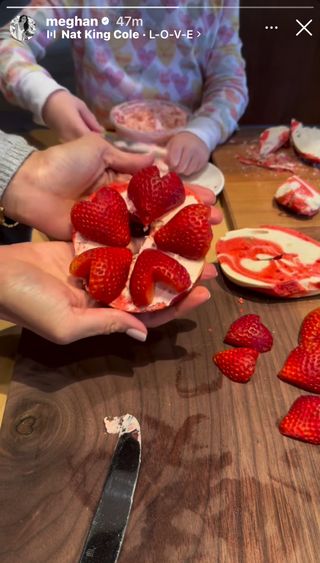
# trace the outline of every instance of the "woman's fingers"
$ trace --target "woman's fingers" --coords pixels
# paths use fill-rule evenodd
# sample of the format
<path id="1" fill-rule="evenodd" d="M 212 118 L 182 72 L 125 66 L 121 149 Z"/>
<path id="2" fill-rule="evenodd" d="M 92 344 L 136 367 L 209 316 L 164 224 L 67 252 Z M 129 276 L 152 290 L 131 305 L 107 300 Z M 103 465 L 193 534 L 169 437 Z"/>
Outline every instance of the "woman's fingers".
<path id="1" fill-rule="evenodd" d="M 217 271 L 214 265 L 210 263 L 206 263 L 205 265 L 200 279 L 203 280 L 208 280 L 217 277 Z"/>
<path id="2" fill-rule="evenodd" d="M 140 341 L 145 341 L 147 337 L 147 329 L 143 322 L 136 317 L 126 312 L 114 309 L 102 308 L 87 308 L 85 309 L 74 309 L 67 322 L 53 335 L 48 335 L 50 339 L 61 344 L 66 344 L 81 339 L 97 335 L 107 335 L 118 332 L 126 333 L 129 336 Z"/>
<path id="3" fill-rule="evenodd" d="M 103 157 L 107 168 L 110 168 L 118 172 L 123 173 L 133 173 L 141 169 L 152 165 L 154 161 L 154 153 L 142 154 L 125 152 L 118 149 L 113 146 L 111 151 L 107 146 Z"/>
<path id="4" fill-rule="evenodd" d="M 193 309 L 204 303 L 210 299 L 211 295 L 208 289 L 202 286 L 197 286 L 191 290 L 187 297 L 180 301 L 176 304 L 158 312 L 154 312 L 141 314 L 138 318 L 148 327 L 156 327 L 166 323 L 184 315 L 191 311 Z"/>
<path id="5" fill-rule="evenodd" d="M 194 184 L 190 185 L 188 185 L 188 188 L 192 190 L 201 200 L 204 204 L 210 205 L 214 205 L 216 202 L 216 197 L 213 191 L 205 187 Z"/>

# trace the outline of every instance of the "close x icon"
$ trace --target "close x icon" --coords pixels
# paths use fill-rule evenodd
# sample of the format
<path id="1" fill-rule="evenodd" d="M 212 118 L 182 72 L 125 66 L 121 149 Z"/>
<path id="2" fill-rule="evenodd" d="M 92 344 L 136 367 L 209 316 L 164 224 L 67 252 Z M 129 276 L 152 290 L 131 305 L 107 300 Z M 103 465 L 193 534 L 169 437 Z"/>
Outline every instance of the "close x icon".
<path id="1" fill-rule="evenodd" d="M 309 29 L 311 24 L 313 20 L 311 19 L 307 22 L 306 23 L 302 23 L 299 19 L 296 19 L 297 25 L 298 23 L 299 28 L 296 34 L 296 36 L 298 36 L 302 33 L 304 32 L 308 34 L 310 36 L 312 36 L 312 33 L 310 29 Z"/>

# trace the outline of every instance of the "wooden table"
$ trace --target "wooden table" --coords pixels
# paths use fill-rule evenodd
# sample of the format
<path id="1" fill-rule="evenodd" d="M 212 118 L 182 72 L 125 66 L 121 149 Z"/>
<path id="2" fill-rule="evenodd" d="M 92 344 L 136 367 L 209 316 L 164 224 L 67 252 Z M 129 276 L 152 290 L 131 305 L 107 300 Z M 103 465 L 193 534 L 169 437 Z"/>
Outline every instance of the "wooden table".
<path id="1" fill-rule="evenodd" d="M 279 208 L 273 198 L 277 189 L 292 173 L 284 171 L 278 172 L 253 166 L 244 165 L 237 159 L 237 155 L 245 156 L 250 147 L 256 146 L 258 137 L 261 129 L 253 128 L 246 128 L 234 136 L 229 143 L 217 149 L 214 155 L 216 164 L 223 170 L 226 180 L 223 196 L 227 218 L 232 228 L 256 227 L 267 224 L 294 228 L 299 229 L 312 226 L 320 228 L 320 213 L 310 219 L 302 219 Z M 320 190 L 320 170 L 303 164 L 296 158 L 292 149 L 286 149 L 287 154 L 296 161 L 296 174 L 308 181 L 315 187 Z"/>
<path id="2" fill-rule="evenodd" d="M 123 335 L 94 338 L 68 346 L 55 346 L 26 331 L 22 337 L 2 427 L 0 471 L 2 515 L 0 525 L 3 540 L 0 544 L 1 563 L 76 563 L 102 489 L 116 439 L 105 434 L 103 416 L 116 416 L 130 412 L 141 422 L 143 448 L 141 469 L 132 512 L 119 563 L 221 562 L 226 563 L 314 563 L 319 560 L 320 540 L 319 448 L 283 437 L 278 430 L 278 423 L 296 398 L 305 393 L 280 381 L 276 376 L 290 350 L 296 345 L 299 327 L 305 314 L 320 304 L 319 297 L 293 301 L 277 301 L 240 290 L 229 284 L 220 276 L 209 284 L 213 298 L 189 316 L 152 331 L 146 343 L 139 343 Z M 258 313 L 275 336 L 272 352 L 260 355 L 255 375 L 247 385 L 233 383 L 220 374 L 212 362 L 212 355 L 225 347 L 222 341 L 229 324 L 244 313 Z M 233 181 L 226 167 L 226 201 Z M 308 233 L 318 237 L 317 226 L 312 226 Z"/>

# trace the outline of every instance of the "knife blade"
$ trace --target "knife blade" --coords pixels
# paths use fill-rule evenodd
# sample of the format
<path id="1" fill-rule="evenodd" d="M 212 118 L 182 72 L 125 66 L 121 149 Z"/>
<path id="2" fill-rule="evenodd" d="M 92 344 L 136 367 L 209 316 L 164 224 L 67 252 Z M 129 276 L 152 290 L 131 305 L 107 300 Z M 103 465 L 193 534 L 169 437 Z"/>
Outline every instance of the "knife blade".
<path id="1" fill-rule="evenodd" d="M 104 485 L 102 494 L 81 555 L 80 563 L 115 563 L 119 556 L 129 518 L 140 467 L 141 457 L 141 435 L 139 422 L 131 415 L 127 414 L 123 416 L 111 419 L 107 417 L 104 422 L 108 433 L 119 433 L 118 441 L 116 445 L 107 477 Z"/>

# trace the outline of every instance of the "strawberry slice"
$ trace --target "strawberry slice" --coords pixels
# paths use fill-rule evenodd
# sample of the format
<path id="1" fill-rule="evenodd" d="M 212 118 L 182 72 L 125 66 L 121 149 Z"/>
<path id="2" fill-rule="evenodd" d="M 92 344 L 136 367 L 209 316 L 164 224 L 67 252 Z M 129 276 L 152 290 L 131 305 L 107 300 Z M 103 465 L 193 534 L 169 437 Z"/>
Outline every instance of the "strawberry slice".
<path id="1" fill-rule="evenodd" d="M 320 397 L 314 396 L 300 396 L 292 405 L 287 415 L 280 421 L 279 429 L 281 433 L 292 438 L 320 446 Z"/>
<path id="2" fill-rule="evenodd" d="M 193 204 L 183 208 L 165 225 L 158 230 L 154 235 L 154 239 L 159 249 L 178 254 L 186 258 L 196 260 L 204 258 L 210 247 L 210 244 L 213 237 L 211 227 L 208 220 L 210 215 L 210 208 L 202 204 Z"/>
<path id="3" fill-rule="evenodd" d="M 317 393 L 320 393 L 320 347 L 314 346 L 313 348 L 307 349 L 303 346 L 297 346 L 289 355 L 285 363 L 278 376 L 281 380 L 306 390 Z"/>
<path id="4" fill-rule="evenodd" d="M 150 166 L 134 174 L 129 183 L 128 188 L 128 197 L 134 204 L 137 216 L 144 225 L 148 225 L 157 218 L 172 209 L 182 204 L 185 199 L 185 192 L 183 184 L 179 177 L 176 173 L 171 172 L 161 178 L 157 166 Z"/>
<path id="5" fill-rule="evenodd" d="M 255 349 L 259 352 L 266 352 L 272 349 L 273 339 L 272 335 L 266 326 L 261 323 L 259 315 L 253 314 L 248 314 L 241 317 L 232 323 L 224 339 L 224 342 L 230 345 L 238 347 L 246 347 Z"/>
<path id="6" fill-rule="evenodd" d="M 73 276 L 84 278 L 86 281 L 90 295 L 96 300 L 106 304 L 111 303 L 121 292 L 125 286 L 127 280 L 132 259 L 132 254 L 130 250 L 126 248 L 107 248 L 101 247 L 88 250 L 74 258 L 70 266 L 70 272 Z"/>
<path id="7" fill-rule="evenodd" d="M 259 351 L 249 348 L 240 348 L 232 350 L 225 350 L 220 352 L 213 356 L 213 360 L 214 362 L 223 374 L 233 381 L 241 383 L 247 383 L 251 378 L 254 373 L 257 359 L 259 355 Z"/>
<path id="8" fill-rule="evenodd" d="M 128 245 L 130 241 L 129 214 L 125 202 L 119 193 L 113 189 L 104 187 L 91 196 L 89 200 L 77 202 L 73 207 L 71 211 L 71 221 L 75 230 L 80 232 L 83 236 L 92 241 L 107 245 L 119 247 Z"/>
<path id="9" fill-rule="evenodd" d="M 299 337 L 299 344 L 303 345 L 306 348 L 312 347 L 313 348 L 317 345 L 320 350 L 320 307 L 319 307 L 309 313 L 305 318 L 301 326 Z"/>
<path id="10" fill-rule="evenodd" d="M 130 280 L 130 291 L 133 302 L 137 306 L 147 306 L 152 302 L 154 294 L 154 284 L 162 281 L 165 285 L 179 293 L 186 291 L 191 285 L 191 280 L 189 274 L 186 269 L 173 258 L 155 249 L 146 249 L 139 254 L 134 267 Z"/>

